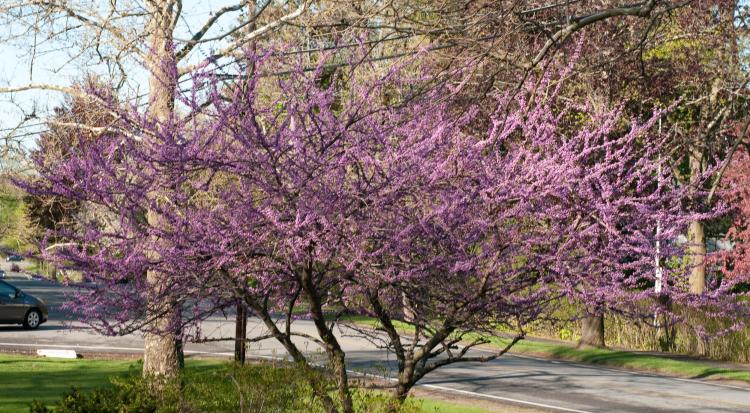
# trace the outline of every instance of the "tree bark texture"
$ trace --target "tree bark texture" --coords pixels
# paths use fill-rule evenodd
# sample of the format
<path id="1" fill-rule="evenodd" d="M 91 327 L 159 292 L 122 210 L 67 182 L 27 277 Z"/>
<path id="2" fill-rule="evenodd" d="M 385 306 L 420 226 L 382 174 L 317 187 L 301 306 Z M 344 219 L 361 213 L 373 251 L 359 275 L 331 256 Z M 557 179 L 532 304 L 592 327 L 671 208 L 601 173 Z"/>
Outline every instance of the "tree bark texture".
<path id="1" fill-rule="evenodd" d="M 705 258 L 706 252 L 704 226 L 702 222 L 698 221 L 694 221 L 689 224 L 687 237 L 688 241 L 687 256 L 690 269 L 689 285 L 692 293 L 699 294 L 703 292 L 705 288 Z M 689 154 L 690 180 L 694 183 L 698 182 L 703 171 L 703 152 L 700 142 L 694 142 Z M 710 102 L 715 101 L 714 93 L 711 94 Z"/>
<path id="2" fill-rule="evenodd" d="M 705 279 L 706 271 L 705 266 L 706 244 L 703 222 L 697 221 L 692 221 L 688 228 L 688 241 L 689 245 L 687 250 L 690 267 L 690 272 L 689 283 L 691 292 L 697 294 L 703 293 L 705 289 Z"/>
<path id="3" fill-rule="evenodd" d="M 578 343 L 579 346 L 605 347 L 604 328 L 604 315 L 591 315 L 582 319 L 582 336 Z"/>
<path id="4" fill-rule="evenodd" d="M 173 22 L 172 12 L 173 0 L 157 0 L 148 3 L 150 19 L 147 29 L 150 36 L 150 55 L 152 59 L 147 63 L 149 71 L 149 115 L 158 122 L 166 122 L 171 118 L 174 108 L 176 81 L 174 69 L 175 59 L 174 50 L 171 43 Z M 182 344 L 176 333 L 169 330 L 169 326 L 179 314 L 172 302 L 153 302 L 148 304 L 154 320 L 155 332 L 147 332 L 144 336 L 144 355 L 143 374 L 170 377 L 178 375 L 182 362 Z M 147 282 L 154 292 L 164 289 L 169 281 L 163 274 L 150 269 L 147 274 Z M 152 211 L 147 211 L 148 223 L 153 228 L 163 224 L 161 218 Z M 154 298 L 160 294 L 152 294 Z"/>
<path id="5" fill-rule="evenodd" d="M 238 301 L 237 308 L 235 335 L 235 361 L 244 365 L 246 358 L 246 337 L 247 315 L 246 309 L 242 303 Z"/>

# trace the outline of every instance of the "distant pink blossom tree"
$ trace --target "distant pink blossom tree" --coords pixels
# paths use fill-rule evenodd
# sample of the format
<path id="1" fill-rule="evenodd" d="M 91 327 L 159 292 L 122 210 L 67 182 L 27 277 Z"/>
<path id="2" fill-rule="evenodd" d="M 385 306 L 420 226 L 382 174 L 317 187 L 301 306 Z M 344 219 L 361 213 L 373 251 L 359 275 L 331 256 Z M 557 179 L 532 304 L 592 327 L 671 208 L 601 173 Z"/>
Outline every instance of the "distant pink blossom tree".
<path id="1" fill-rule="evenodd" d="M 714 215 L 698 212 L 698 188 L 674 187 L 670 167 L 660 167 L 663 142 L 651 130 L 660 113 L 644 121 L 625 119 L 620 108 L 597 109 L 558 100 L 561 74 L 553 71 L 527 82 L 519 94 L 498 96 L 490 119 L 479 119 L 481 111 L 454 104 L 461 85 L 444 82 L 421 91 L 425 79 L 398 67 L 379 79 L 366 75 L 367 62 L 355 61 L 324 83 L 331 61 L 323 58 L 313 71 L 268 55 L 247 57 L 258 75 L 238 86 L 221 82 L 214 72 L 194 77 L 195 88 L 180 100 L 183 116 L 158 125 L 133 108 L 111 107 L 121 120 L 88 147 L 73 149 L 65 160 L 45 164 L 43 152 L 36 155 L 40 175 L 49 184 L 27 190 L 78 200 L 94 211 L 79 233 L 58 234 L 73 244 L 49 250 L 58 265 L 83 271 L 92 282 L 71 304 L 86 322 L 105 334 L 122 334 L 151 327 L 149 303 L 170 302 L 179 307 L 181 317 L 168 327 L 186 339 L 201 340 L 200 320 L 241 300 L 265 325 L 268 333 L 250 340 L 277 339 L 303 368 L 313 368 L 305 351 L 293 339 L 298 335 L 321 345 L 327 355 L 342 411 L 353 411 L 344 351 L 335 330 L 345 312 L 375 316 L 380 326 L 375 331 L 359 328 L 357 332 L 395 353 L 397 364 L 396 398 L 402 401 L 421 378 L 437 368 L 457 362 L 486 361 L 499 357 L 524 336 L 526 325 L 553 316 L 555 307 L 565 300 L 602 307 L 634 317 L 652 317 L 654 311 L 668 312 L 675 302 L 739 320 L 749 312 L 733 291 L 734 281 L 722 280 L 701 296 L 689 294 L 685 267 L 664 266 L 662 292 L 654 293 L 656 241 L 661 241 L 660 258 L 681 257 L 681 246 L 673 242 L 690 221 Z M 493 337 L 500 326 L 516 332 L 509 345 L 491 354 L 479 355 L 471 349 Z M 296 332 L 291 326 L 301 307 L 318 332 L 313 336 Z M 147 269 L 167 275 L 172 282 L 160 291 L 145 287 Z M 340 409 L 322 383 L 310 383 L 328 412 Z M 475 121 L 490 125 L 485 134 L 468 133 Z M 159 227 L 149 225 L 143 211 L 158 214 Z M 411 333 L 404 336 L 401 322 L 411 326 Z"/>
<path id="2" fill-rule="evenodd" d="M 735 151 L 725 175 L 725 199 L 732 205 L 732 224 L 727 236 L 734 244 L 731 250 L 722 254 L 724 269 L 729 276 L 736 277 L 745 277 L 750 271 L 750 185 L 750 158 L 745 150 Z"/>

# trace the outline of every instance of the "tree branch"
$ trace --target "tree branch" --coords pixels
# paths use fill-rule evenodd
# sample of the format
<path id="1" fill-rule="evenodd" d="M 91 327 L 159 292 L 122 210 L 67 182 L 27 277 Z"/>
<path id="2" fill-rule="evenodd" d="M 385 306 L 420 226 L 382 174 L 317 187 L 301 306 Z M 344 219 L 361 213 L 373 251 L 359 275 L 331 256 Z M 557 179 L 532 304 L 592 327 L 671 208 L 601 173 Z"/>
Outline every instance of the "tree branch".
<path id="1" fill-rule="evenodd" d="M 289 21 L 295 19 L 304 13 L 312 2 L 312 0 L 304 0 L 297 9 L 286 15 L 251 32 L 239 39 L 223 49 L 215 53 L 206 60 L 211 61 L 224 56 L 225 56 L 239 49 L 242 45 L 267 33 L 268 32 L 277 28 Z M 200 66 L 202 64 L 194 64 L 179 69 L 179 74 L 183 75 L 190 72 Z"/>
<path id="2" fill-rule="evenodd" d="M 485 338 L 479 338 L 463 347 L 458 355 L 435 361 L 425 366 L 415 373 L 415 383 L 428 373 L 438 368 L 451 364 L 462 362 L 487 362 L 499 358 L 510 350 L 516 343 L 524 338 L 524 334 L 519 334 L 514 337 L 511 342 L 499 351 L 487 356 L 483 356 L 465 357 L 469 350 L 477 345 L 484 344 L 488 342 Z"/>
<path id="3" fill-rule="evenodd" d="M 202 39 L 205 35 L 224 14 L 240 10 L 249 4 L 250 0 L 243 0 L 239 3 L 231 6 L 227 6 L 219 10 L 208 19 L 204 24 L 186 43 L 176 54 L 176 59 L 179 61 L 192 51 L 197 44 L 199 44 Z M 247 22 L 237 27 L 239 27 L 249 23 Z"/>
<path id="4" fill-rule="evenodd" d="M 626 16 L 649 17 L 656 4 L 656 0 L 648 0 L 648 1 L 629 6 L 613 8 L 600 11 L 578 18 L 551 36 L 529 65 L 529 70 L 537 66 L 544 58 L 549 50 L 556 44 L 564 40 L 577 31 L 599 21 L 618 16 Z"/>

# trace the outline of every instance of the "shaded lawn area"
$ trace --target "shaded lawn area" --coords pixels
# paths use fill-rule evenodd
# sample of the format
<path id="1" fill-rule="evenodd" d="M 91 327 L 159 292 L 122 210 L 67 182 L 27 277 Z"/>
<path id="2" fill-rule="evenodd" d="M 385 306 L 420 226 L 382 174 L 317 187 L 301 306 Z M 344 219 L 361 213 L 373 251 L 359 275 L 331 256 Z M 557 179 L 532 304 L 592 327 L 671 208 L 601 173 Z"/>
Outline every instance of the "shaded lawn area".
<path id="1" fill-rule="evenodd" d="M 130 374 L 139 375 L 142 367 L 140 361 L 128 360 L 93 360 L 81 359 L 75 360 L 42 358 L 33 356 L 7 355 L 0 354 L 0 413 L 28 412 L 30 403 L 35 400 L 39 400 L 51 407 L 60 400 L 62 394 L 74 387 L 86 391 L 110 386 L 109 378 L 126 376 Z M 486 409 L 445 402 L 441 400 L 417 399 L 416 403 L 421 413 L 488 413 Z M 230 364 L 224 360 L 203 360 L 187 359 L 186 368 L 195 377 L 203 377 L 222 376 Z M 218 384 L 209 386 L 215 391 L 226 391 Z M 289 383 L 280 383 L 280 387 Z"/>
<path id="2" fill-rule="evenodd" d="M 662 356 L 651 353 L 646 353 L 596 348 L 577 348 L 572 344 L 562 342 L 542 341 L 527 339 L 519 342 L 513 346 L 511 352 L 592 364 L 673 375 L 683 377 L 699 379 L 703 378 L 736 380 L 750 383 L 750 368 L 744 370 L 720 367 L 709 361 L 690 359 L 677 359 L 674 355 L 666 354 Z M 374 327 L 378 326 L 378 321 L 372 318 L 357 316 L 351 316 L 346 319 L 354 323 Z M 491 337 L 489 346 L 503 348 L 509 343 L 510 339 L 498 337 Z M 412 327 L 403 323 L 393 323 L 406 334 L 414 331 Z M 468 333 L 465 337 L 469 340 L 477 336 Z"/>

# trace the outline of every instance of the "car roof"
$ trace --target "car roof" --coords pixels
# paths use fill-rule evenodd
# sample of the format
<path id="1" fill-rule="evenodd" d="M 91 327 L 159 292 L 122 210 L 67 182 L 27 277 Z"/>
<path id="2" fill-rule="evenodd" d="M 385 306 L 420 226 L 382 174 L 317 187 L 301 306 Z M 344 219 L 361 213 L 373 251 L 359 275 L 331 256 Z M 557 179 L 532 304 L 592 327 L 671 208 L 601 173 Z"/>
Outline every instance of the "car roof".
<path id="1" fill-rule="evenodd" d="M 19 288 L 3 280 L 0 280 L 0 283 L 7 285 L 14 288 L 18 289 Z"/>

